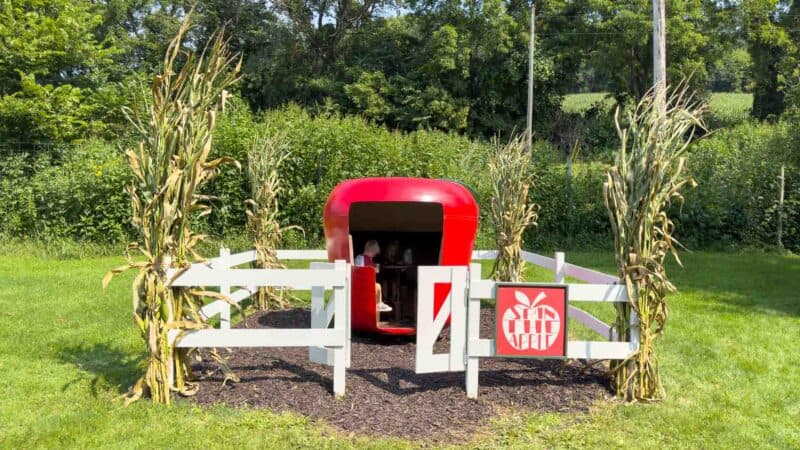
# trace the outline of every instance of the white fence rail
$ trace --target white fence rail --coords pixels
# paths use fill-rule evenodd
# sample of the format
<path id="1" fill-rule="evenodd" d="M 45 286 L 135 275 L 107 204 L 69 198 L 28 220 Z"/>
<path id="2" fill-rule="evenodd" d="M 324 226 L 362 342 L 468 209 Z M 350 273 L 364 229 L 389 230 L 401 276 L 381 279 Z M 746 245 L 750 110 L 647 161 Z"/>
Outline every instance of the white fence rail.
<path id="1" fill-rule="evenodd" d="M 311 291 L 311 329 L 230 329 L 230 302 L 217 299 L 201 308 L 201 313 L 206 318 L 220 316 L 219 329 L 189 330 L 173 330 L 169 335 L 177 347 L 309 347 L 309 357 L 312 361 L 333 366 L 333 392 L 338 396 L 345 393 L 345 370 L 350 364 L 351 329 L 350 304 L 350 268 L 347 262 L 311 262 L 309 269 L 252 269 L 235 267 L 254 261 L 256 257 L 255 250 L 232 255 L 224 248 L 218 257 L 192 266 L 182 272 L 172 269 L 168 274 L 172 286 L 218 286 L 221 293 L 237 304 L 255 294 L 260 286 Z M 419 277 L 416 369 L 418 373 L 466 370 L 466 389 L 469 397 L 477 397 L 479 358 L 496 356 L 494 339 L 480 339 L 480 300 L 495 298 L 497 282 L 480 279 L 480 264 L 469 266 L 435 266 L 419 268 Z M 565 262 L 564 253 L 555 253 L 553 258 L 524 251 L 521 257 L 527 262 L 553 271 L 555 283 L 568 285 L 570 302 L 627 302 L 627 292 L 616 277 Z M 603 337 L 603 341 L 574 340 L 567 343 L 567 359 L 624 359 L 639 348 L 638 317 L 631 316 L 631 340 L 620 342 L 614 328 L 588 313 L 570 304 L 567 315 Z M 323 250 L 278 250 L 278 258 L 282 260 L 327 260 L 327 252 Z M 435 283 L 450 283 L 451 291 L 434 318 L 434 287 Z M 434 354 L 433 347 L 449 319 L 450 325 L 450 347 L 448 353 Z M 496 259 L 497 250 L 478 250 L 473 252 L 472 260 Z M 567 276 L 584 282 L 567 284 Z M 326 302 L 325 291 L 331 291 L 331 299 Z"/>
<path id="2" fill-rule="evenodd" d="M 254 272 L 247 272 L 248 269 L 233 269 L 234 267 L 256 261 L 256 251 L 252 250 L 230 255 L 229 249 L 221 248 L 219 257 L 210 259 L 206 262 L 193 264 L 190 270 L 182 274 L 179 280 L 174 280 L 172 286 L 186 285 L 190 286 L 203 285 L 206 278 L 211 271 L 220 274 L 222 270 L 230 270 L 227 274 L 232 274 L 234 278 L 224 279 L 223 284 L 213 284 L 219 287 L 222 294 L 226 295 L 237 304 L 248 298 L 258 290 L 255 284 L 242 282 L 244 277 L 252 276 Z M 216 300 L 204 306 L 200 311 L 204 318 L 209 319 L 220 314 L 220 328 L 230 328 L 230 303 L 222 300 Z M 278 250 L 277 255 L 280 260 L 301 260 L 305 261 L 322 260 L 327 260 L 327 252 L 323 250 Z M 320 269 L 328 266 L 316 266 L 312 263 L 311 269 Z M 232 285 L 241 287 L 234 292 L 230 291 Z M 282 276 L 280 272 L 271 274 L 273 278 Z M 309 286 L 295 288 L 309 290 Z M 262 272 L 255 272 L 255 276 L 260 276 Z M 303 272 L 294 272 L 302 276 Z M 330 288 L 329 283 L 325 288 Z"/>
<path id="3" fill-rule="evenodd" d="M 419 301 L 417 355 L 416 369 L 418 373 L 466 370 L 466 384 L 467 396 L 477 398 L 478 384 L 479 358 L 496 357 L 495 339 L 479 338 L 481 299 L 496 299 L 497 282 L 481 279 L 481 264 L 472 264 L 468 270 L 464 267 L 421 267 L 419 274 Z M 563 253 L 556 253 L 553 258 L 522 251 L 522 256 L 525 261 L 554 271 L 554 283 L 568 286 L 569 302 L 602 302 L 615 303 L 628 301 L 626 289 L 616 277 L 565 262 Z M 568 317 L 572 318 L 603 337 L 605 341 L 575 340 L 568 341 L 566 357 L 572 359 L 600 360 L 607 359 L 624 359 L 639 348 L 638 318 L 634 313 L 631 318 L 631 340 L 619 342 L 616 331 L 605 322 L 570 304 Z M 433 287 L 434 283 L 452 283 L 453 288 L 436 317 L 433 316 Z M 442 330 L 449 314 L 450 318 L 450 348 L 448 354 L 433 354 L 433 346 Z M 474 251 L 473 260 L 495 259 L 497 251 Z M 567 276 L 586 282 L 582 283 L 566 283 Z M 423 323 L 426 317 L 434 318 L 431 323 Z M 466 313 L 466 320 L 461 319 Z"/>
<path id="4" fill-rule="evenodd" d="M 188 269 L 181 272 L 173 268 L 167 273 L 172 286 L 189 286 L 218 287 L 221 293 L 237 304 L 256 293 L 259 287 L 269 287 L 311 291 L 311 329 L 230 329 L 230 302 L 223 300 L 216 300 L 204 306 L 200 312 L 207 318 L 220 315 L 220 329 L 172 330 L 170 337 L 177 347 L 309 347 L 309 356 L 312 361 L 333 366 L 333 393 L 338 396 L 345 395 L 345 369 L 349 366 L 351 337 L 350 326 L 350 268 L 346 261 L 326 262 L 312 262 L 310 269 L 237 269 L 233 267 L 256 260 L 255 250 L 232 255 L 227 249 L 222 249 L 219 257 L 203 263 L 194 264 Z M 279 258 L 310 260 L 327 258 L 327 252 L 314 250 L 279 251 Z M 325 290 L 332 291 L 331 300 L 325 305 Z"/>
<path id="5" fill-rule="evenodd" d="M 527 262 L 554 272 L 554 282 L 569 285 L 570 301 L 581 302 L 627 302 L 627 292 L 618 277 L 565 262 L 565 254 L 557 251 L 552 258 L 522 250 L 521 257 Z M 569 316 L 609 341 L 618 341 L 618 336 L 613 327 L 587 312 L 575 306 L 569 305 Z M 494 294 L 492 283 L 477 286 L 478 291 L 472 286 L 472 295 L 481 295 L 485 298 L 491 298 Z M 473 251 L 472 260 L 487 260 L 496 259 L 497 251 L 479 251 Z M 574 278 L 585 283 L 565 283 L 566 277 Z"/>

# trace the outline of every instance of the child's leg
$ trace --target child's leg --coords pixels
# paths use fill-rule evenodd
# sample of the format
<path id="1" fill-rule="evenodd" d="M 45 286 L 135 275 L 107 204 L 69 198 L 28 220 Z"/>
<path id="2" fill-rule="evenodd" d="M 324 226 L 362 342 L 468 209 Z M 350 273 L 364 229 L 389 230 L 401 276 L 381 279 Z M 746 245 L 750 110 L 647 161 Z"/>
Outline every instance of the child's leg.
<path id="1" fill-rule="evenodd" d="M 376 283 L 375 287 L 376 297 L 376 308 L 378 312 L 377 317 L 378 319 L 381 312 L 391 312 L 392 308 L 385 304 L 382 300 L 382 289 L 380 284 Z"/>

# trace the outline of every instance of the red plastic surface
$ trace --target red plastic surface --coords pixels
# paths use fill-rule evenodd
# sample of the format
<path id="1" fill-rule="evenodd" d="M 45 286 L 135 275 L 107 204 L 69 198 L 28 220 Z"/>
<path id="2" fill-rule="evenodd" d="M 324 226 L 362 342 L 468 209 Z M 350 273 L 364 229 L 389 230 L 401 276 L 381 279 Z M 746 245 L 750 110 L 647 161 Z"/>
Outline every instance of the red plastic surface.
<path id="1" fill-rule="evenodd" d="M 351 273 L 351 325 L 354 330 L 374 330 L 377 326 L 377 307 L 375 294 L 376 272 L 374 268 L 370 267 L 357 267 L 353 266 Z"/>
<path id="2" fill-rule="evenodd" d="M 469 190 L 462 185 L 452 181 L 416 178 L 364 178 L 345 181 L 334 188 L 329 197 L 324 210 L 324 229 L 329 260 L 349 259 L 349 214 L 351 204 L 361 202 L 414 202 L 437 203 L 442 205 L 443 216 L 441 249 L 439 256 L 439 265 L 469 265 L 478 225 L 478 206 Z M 352 326 L 354 330 L 387 334 L 415 334 L 415 328 L 406 327 L 390 328 L 378 328 L 376 319 L 375 288 L 375 271 L 371 268 L 354 268 L 351 287 Z M 438 311 L 450 291 L 450 285 L 435 288 L 434 311 Z"/>

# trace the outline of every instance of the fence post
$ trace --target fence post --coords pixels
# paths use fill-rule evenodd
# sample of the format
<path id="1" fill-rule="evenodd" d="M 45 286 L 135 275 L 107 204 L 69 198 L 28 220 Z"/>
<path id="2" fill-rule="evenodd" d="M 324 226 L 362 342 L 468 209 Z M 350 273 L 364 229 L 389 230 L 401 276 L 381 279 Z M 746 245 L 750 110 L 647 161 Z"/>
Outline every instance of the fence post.
<path id="1" fill-rule="evenodd" d="M 640 343 L 640 330 L 639 317 L 637 313 L 633 307 L 628 310 L 630 310 L 629 324 L 630 334 L 630 347 L 632 351 L 638 350 Z M 638 292 L 634 289 L 635 295 L 638 296 Z"/>
<path id="2" fill-rule="evenodd" d="M 470 264 L 469 285 L 467 299 L 467 339 L 466 372 L 465 376 L 467 397 L 475 399 L 478 395 L 479 379 L 479 357 L 471 355 L 470 347 L 480 339 L 480 308 L 481 304 L 479 298 L 473 298 L 471 294 L 471 285 L 473 281 L 479 281 L 481 277 L 481 264 Z"/>
<path id="3" fill-rule="evenodd" d="M 168 386 L 174 386 L 174 360 L 173 355 L 175 351 L 175 341 L 169 338 L 167 344 L 169 348 L 170 357 L 168 357 L 167 366 L 167 382 Z M 164 257 L 163 265 L 163 269 L 165 273 L 169 274 L 172 264 L 172 257 L 168 255 Z M 168 317 L 168 322 L 172 322 L 173 319 L 172 314 L 172 308 L 167 308 L 169 316 Z M 171 284 L 171 276 L 167 274 L 167 282 Z"/>
<path id="4" fill-rule="evenodd" d="M 565 279 L 565 254 L 562 252 L 555 252 L 554 258 L 555 260 L 555 283 L 564 283 Z"/>
<path id="5" fill-rule="evenodd" d="M 328 315 L 328 308 L 335 307 L 333 298 L 327 306 L 325 302 L 325 288 L 322 286 L 312 286 L 311 291 L 311 329 L 328 329 L 330 321 Z M 310 361 L 320 364 L 328 365 L 332 366 L 334 364 L 333 349 L 326 347 L 319 347 L 311 346 L 309 349 L 309 357 Z M 311 262 L 310 269 L 321 269 L 330 270 L 330 263 L 325 263 Z"/>
<path id="6" fill-rule="evenodd" d="M 451 273 L 450 308 L 450 352 L 449 371 L 459 371 L 464 370 L 467 338 L 467 310 L 468 302 L 469 270 L 463 270 L 469 268 L 455 267 L 450 269 Z"/>
<path id="7" fill-rule="evenodd" d="M 335 347 L 333 350 L 334 365 L 333 370 L 333 392 L 336 397 L 344 396 L 345 392 L 345 387 L 346 365 L 348 341 L 347 334 L 347 293 L 346 286 L 334 287 L 332 300 L 334 303 L 334 329 L 341 331 L 344 336 L 344 341 L 341 346 Z M 348 264 L 342 260 L 336 260 L 333 267 L 337 271 L 345 272 Z"/>
<path id="8" fill-rule="evenodd" d="M 227 301 L 223 301 L 221 305 L 220 318 L 220 329 L 230 329 L 230 310 L 231 306 Z M 220 251 L 220 263 L 222 269 L 230 269 L 230 249 L 221 246 Z M 220 284 L 220 294 L 230 298 L 230 285 L 224 284 Z"/>
<path id="9" fill-rule="evenodd" d="M 345 266 L 345 283 L 344 290 L 345 312 L 346 341 L 345 354 L 345 363 L 346 368 L 350 368 L 351 364 L 351 353 L 352 331 L 351 321 L 352 317 L 351 306 L 351 266 L 349 262 L 345 261 L 344 268 Z"/>

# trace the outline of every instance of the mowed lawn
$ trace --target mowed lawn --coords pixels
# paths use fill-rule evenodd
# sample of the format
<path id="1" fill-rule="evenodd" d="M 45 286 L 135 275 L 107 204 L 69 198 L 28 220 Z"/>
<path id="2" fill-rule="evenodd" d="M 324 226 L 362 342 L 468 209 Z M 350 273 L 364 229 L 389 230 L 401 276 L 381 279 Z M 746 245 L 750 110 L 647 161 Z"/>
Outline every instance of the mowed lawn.
<path id="1" fill-rule="evenodd" d="M 720 126 L 736 124 L 748 118 L 752 105 L 753 95 L 749 93 L 736 93 L 714 92 L 708 99 L 708 106 L 715 124 Z M 565 96 L 562 105 L 564 111 L 572 113 L 580 113 L 601 102 L 607 107 L 613 106 L 614 102 L 607 93 L 599 92 L 597 93 L 586 93 L 572 94 Z"/>
<path id="2" fill-rule="evenodd" d="M 221 446 L 338 448 L 355 446 L 378 448 L 414 446 L 418 443 L 345 435 L 296 415 L 225 407 L 201 408 L 184 399 L 171 407 L 155 406 L 143 400 L 125 408 L 117 399 L 137 377 L 143 352 L 130 318 L 130 274 L 118 277 L 106 292 L 99 289 L 103 272 L 122 263 L 120 257 L 73 260 L 40 259 L 18 255 L 0 257 L 0 448 L 59 447 L 149 447 L 204 448 Z M 586 414 L 537 414 L 508 412 L 488 425 L 488 430 L 468 446 L 478 447 L 645 447 L 800 448 L 800 352 L 796 346 L 800 337 L 800 257 L 751 252 L 731 254 L 697 252 L 684 255 L 685 269 L 669 268 L 679 292 L 669 297 L 671 309 L 667 332 L 658 347 L 668 398 L 662 403 L 625 405 L 615 402 L 600 402 Z M 567 261 L 611 272 L 614 262 L 608 253 L 567 253 Z M 532 278 L 547 278 L 540 270 L 531 270 Z"/>

